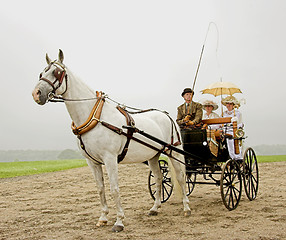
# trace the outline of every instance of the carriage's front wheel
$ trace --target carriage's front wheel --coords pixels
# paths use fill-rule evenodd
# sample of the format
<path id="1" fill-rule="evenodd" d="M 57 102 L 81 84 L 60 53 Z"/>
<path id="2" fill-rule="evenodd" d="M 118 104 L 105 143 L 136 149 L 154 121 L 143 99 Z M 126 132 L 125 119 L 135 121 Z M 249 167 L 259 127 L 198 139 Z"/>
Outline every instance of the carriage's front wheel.
<path id="1" fill-rule="evenodd" d="M 242 181 L 240 168 L 238 162 L 234 160 L 228 160 L 224 165 L 222 169 L 221 177 L 220 182 L 220 187 L 221 195 L 223 202 L 225 206 L 228 210 L 234 210 L 238 205 L 241 197 L 242 187 Z"/>
<path id="2" fill-rule="evenodd" d="M 163 176 L 162 182 L 161 199 L 161 203 L 163 203 L 165 202 L 169 199 L 171 195 L 173 190 L 173 186 L 171 180 L 171 176 L 168 165 L 168 162 L 164 160 L 159 160 L 159 164 L 161 172 Z M 155 201 L 156 186 L 155 179 L 153 174 L 152 171 L 150 171 L 148 179 L 148 183 L 149 191 L 151 196 Z"/>
<path id="3" fill-rule="evenodd" d="M 257 195 L 258 189 L 259 178 L 258 165 L 257 159 L 254 150 L 251 148 L 247 148 L 244 154 L 243 163 L 243 179 L 245 191 L 248 198 L 251 201 L 255 199 Z"/>

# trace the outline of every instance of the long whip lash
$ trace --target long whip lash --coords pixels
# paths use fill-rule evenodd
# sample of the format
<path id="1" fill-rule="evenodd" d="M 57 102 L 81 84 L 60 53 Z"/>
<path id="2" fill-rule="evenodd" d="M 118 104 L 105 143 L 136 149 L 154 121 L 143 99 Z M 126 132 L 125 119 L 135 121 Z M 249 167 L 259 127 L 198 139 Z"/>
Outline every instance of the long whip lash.
<path id="1" fill-rule="evenodd" d="M 205 46 L 207 38 L 210 28 L 212 24 L 216 27 L 217 33 L 219 33 L 218 30 L 217 26 L 214 22 L 210 22 L 208 28 L 205 38 L 201 51 L 199 60 L 195 76 L 193 83 L 192 89 L 193 91 L 191 95 L 191 99 L 190 108 L 190 110 L 192 106 L 192 102 L 194 91 L 195 85 L 197 78 L 201 62 Z M 217 39 L 216 56 L 217 56 L 218 43 L 218 39 Z"/>

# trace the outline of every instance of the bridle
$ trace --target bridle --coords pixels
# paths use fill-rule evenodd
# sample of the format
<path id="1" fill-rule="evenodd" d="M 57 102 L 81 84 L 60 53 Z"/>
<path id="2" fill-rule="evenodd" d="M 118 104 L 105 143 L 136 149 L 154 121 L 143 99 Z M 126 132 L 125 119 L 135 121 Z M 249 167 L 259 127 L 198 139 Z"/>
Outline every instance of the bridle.
<path id="1" fill-rule="evenodd" d="M 54 95 L 56 90 L 61 86 L 65 78 L 66 84 L 66 88 L 65 90 L 61 95 L 65 93 L 67 90 L 67 78 L 66 69 L 64 65 L 56 61 L 52 61 L 45 70 L 46 73 L 53 65 L 56 66 L 55 71 L 54 69 L 53 74 L 55 78 L 55 79 L 53 82 L 46 78 L 42 77 L 42 74 L 40 74 L 39 79 L 46 82 L 53 88 L 52 95 Z M 59 83 L 58 86 L 56 86 L 54 85 L 58 82 Z"/>

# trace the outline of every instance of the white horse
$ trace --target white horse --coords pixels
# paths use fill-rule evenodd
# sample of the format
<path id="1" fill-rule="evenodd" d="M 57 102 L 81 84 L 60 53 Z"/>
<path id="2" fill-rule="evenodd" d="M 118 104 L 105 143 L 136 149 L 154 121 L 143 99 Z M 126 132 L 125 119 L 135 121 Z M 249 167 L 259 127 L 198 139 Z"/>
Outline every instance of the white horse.
<path id="1" fill-rule="evenodd" d="M 102 208 L 101 215 L 96 226 L 102 226 L 107 224 L 108 208 L 105 193 L 102 165 L 105 165 L 110 182 L 110 190 L 115 202 L 117 213 L 117 219 L 112 229 L 113 231 L 118 232 L 124 230 L 124 212 L 121 204 L 118 183 L 118 157 L 122 152 L 127 140 L 126 135 L 120 134 L 120 131 L 124 132 L 122 126 L 126 124 L 126 119 L 110 101 L 105 101 L 104 96 L 100 95 L 96 97 L 96 93 L 76 77 L 73 74 L 63 63 L 63 52 L 59 50 L 58 60 L 51 61 L 47 54 L 46 59 L 48 65 L 40 75 L 40 80 L 36 86 L 32 93 L 34 99 L 36 103 L 43 105 L 53 96 L 60 96 L 65 100 L 65 104 L 73 122 L 73 131 L 78 134 L 81 152 L 85 157 L 95 179 L 99 190 L 99 195 Z M 162 145 L 147 138 L 135 132 L 133 136 L 155 147 L 151 148 L 131 139 L 127 153 L 121 163 L 140 163 L 147 161 L 155 177 L 156 185 L 155 203 L 150 210 L 148 215 L 157 215 L 158 209 L 161 205 L 160 197 L 161 193 L 162 175 L 159 167 L 158 160 L 160 154 L 155 148 L 161 149 Z M 173 133 L 172 128 L 172 122 L 169 116 L 165 113 L 158 111 L 149 111 L 144 113 L 132 114 L 136 128 L 137 128 L 170 144 Z M 186 195 L 185 186 L 185 174 L 182 170 L 179 162 L 171 159 L 171 161 L 175 170 L 175 174 L 182 192 L 182 197 L 185 217 L 190 215 L 189 201 Z M 173 151 L 171 155 L 183 162 L 183 156 Z M 121 129 L 119 132 L 113 131 L 104 125 L 105 122 L 113 126 L 115 130 Z M 82 127 L 87 123 L 89 124 L 87 128 Z M 95 107 L 95 101 L 100 102 Z M 70 101 L 72 100 L 83 100 L 81 101 Z"/>

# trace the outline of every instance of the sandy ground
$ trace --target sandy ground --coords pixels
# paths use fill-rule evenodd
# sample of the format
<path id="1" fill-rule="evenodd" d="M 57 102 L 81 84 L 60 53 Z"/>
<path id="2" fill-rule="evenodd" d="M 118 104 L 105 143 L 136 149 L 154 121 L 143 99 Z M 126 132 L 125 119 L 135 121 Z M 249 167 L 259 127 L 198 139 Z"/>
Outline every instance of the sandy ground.
<path id="1" fill-rule="evenodd" d="M 242 198 L 237 209 L 229 212 L 224 206 L 221 199 L 219 187 L 211 185 L 197 185 L 193 193 L 189 196 L 192 213 L 190 217 L 183 217 L 182 205 L 174 195 L 163 205 L 158 216 L 148 216 L 147 214 L 153 203 L 148 191 L 148 167 L 142 164 L 120 165 L 120 182 L 122 202 L 125 210 L 125 228 L 123 232 L 115 233 L 111 231 L 116 215 L 114 204 L 110 196 L 109 187 L 107 193 L 110 210 L 108 226 L 99 228 L 95 226 L 100 213 L 99 201 L 94 180 L 88 167 L 53 173 L 8 179 L 0 179 L 1 194 L 0 199 L 0 239 L 119 239 L 230 239 L 258 239 L 262 240 L 277 239 L 286 239 L 286 187 L 286 162 L 279 163 L 264 163 L 259 165 L 260 175 L 259 193 L 257 199 L 253 201 L 248 200 L 243 190 Z"/>

